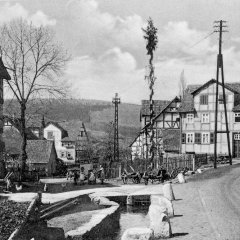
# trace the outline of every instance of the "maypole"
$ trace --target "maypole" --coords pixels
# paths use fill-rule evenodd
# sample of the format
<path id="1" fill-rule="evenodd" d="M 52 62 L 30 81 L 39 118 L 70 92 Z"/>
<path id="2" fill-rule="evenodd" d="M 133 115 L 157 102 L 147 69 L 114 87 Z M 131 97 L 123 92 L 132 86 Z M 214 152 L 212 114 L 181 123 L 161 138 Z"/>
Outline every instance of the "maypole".
<path id="1" fill-rule="evenodd" d="M 154 103 L 153 99 L 154 91 L 154 85 L 156 78 L 154 74 L 153 56 L 155 56 L 153 54 L 157 47 L 158 40 L 157 35 L 157 28 L 155 27 L 151 18 L 149 18 L 147 28 L 142 30 L 145 32 L 144 38 L 146 42 L 147 55 L 150 55 L 149 59 L 149 63 L 147 67 L 149 73 L 145 77 L 145 78 L 148 82 L 150 92 L 149 99 L 149 108 L 150 112 L 149 119 L 150 127 L 149 125 L 150 146 L 149 152 L 150 152 L 149 158 L 152 168 L 154 168 L 154 165 L 155 145 L 154 137 L 155 133 L 153 123 L 153 119 L 155 115 L 154 110 Z M 146 140 L 148 137 L 148 131 L 146 131 Z M 146 151 L 148 151 L 148 146 L 146 146 Z"/>

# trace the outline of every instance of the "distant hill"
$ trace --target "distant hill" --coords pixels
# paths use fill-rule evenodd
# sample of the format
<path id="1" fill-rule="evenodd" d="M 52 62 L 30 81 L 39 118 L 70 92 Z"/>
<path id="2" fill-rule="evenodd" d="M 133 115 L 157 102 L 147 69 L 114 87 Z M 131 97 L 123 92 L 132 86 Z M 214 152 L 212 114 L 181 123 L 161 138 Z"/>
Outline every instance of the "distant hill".
<path id="1" fill-rule="evenodd" d="M 99 139 L 106 135 L 109 123 L 114 120 L 114 107 L 111 102 L 95 100 L 75 99 L 70 99 L 58 100 L 54 99 L 50 100 L 42 99 L 44 100 L 30 101 L 27 114 L 28 116 L 27 126 L 40 126 L 42 117 L 43 114 L 46 122 L 51 121 L 59 122 L 59 124 L 66 128 L 69 132 L 78 131 L 81 122 L 84 122 L 88 132 L 93 138 Z M 139 116 L 140 114 L 140 105 L 124 103 L 119 105 L 119 136 L 128 144 L 134 139 L 140 128 Z M 5 100 L 4 107 L 4 114 L 19 116 L 19 104 L 15 101 Z"/>

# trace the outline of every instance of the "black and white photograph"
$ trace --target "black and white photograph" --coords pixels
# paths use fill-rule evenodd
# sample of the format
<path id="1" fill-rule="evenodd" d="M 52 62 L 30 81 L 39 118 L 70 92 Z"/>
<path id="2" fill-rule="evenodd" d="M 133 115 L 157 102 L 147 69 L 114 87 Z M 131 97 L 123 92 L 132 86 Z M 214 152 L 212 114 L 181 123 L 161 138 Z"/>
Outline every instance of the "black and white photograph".
<path id="1" fill-rule="evenodd" d="M 240 0 L 0 0 L 0 240 L 157 240 L 162 239 L 185 240 L 240 240 L 240 14 Z"/>

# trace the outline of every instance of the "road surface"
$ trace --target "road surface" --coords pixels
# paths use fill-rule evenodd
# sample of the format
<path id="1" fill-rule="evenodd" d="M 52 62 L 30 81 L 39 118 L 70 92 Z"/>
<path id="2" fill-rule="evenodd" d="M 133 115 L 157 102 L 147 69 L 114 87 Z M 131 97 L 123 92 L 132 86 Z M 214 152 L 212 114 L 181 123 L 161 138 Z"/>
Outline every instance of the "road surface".
<path id="1" fill-rule="evenodd" d="M 174 202 L 174 206 L 176 217 L 171 220 L 173 233 L 175 239 L 195 239 L 207 239 L 211 240 L 215 239 L 228 240 L 240 240 L 240 165 L 235 165 L 233 166 L 221 167 L 216 170 L 214 169 L 209 170 L 195 177 L 187 183 L 182 185 L 178 184 L 174 185 L 174 191 L 177 199 L 180 199 Z"/>

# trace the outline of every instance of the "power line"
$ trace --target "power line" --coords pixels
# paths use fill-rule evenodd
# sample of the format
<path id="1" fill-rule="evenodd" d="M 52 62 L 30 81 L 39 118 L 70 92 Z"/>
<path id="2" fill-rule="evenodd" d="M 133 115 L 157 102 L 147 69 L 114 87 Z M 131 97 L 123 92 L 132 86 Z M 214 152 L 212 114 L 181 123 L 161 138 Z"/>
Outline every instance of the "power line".
<path id="1" fill-rule="evenodd" d="M 203 41 L 208 38 L 213 34 L 214 34 L 215 31 L 213 31 L 207 35 L 203 38 L 198 41 L 189 47 L 189 49 L 193 48 L 194 47 Z"/>

